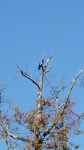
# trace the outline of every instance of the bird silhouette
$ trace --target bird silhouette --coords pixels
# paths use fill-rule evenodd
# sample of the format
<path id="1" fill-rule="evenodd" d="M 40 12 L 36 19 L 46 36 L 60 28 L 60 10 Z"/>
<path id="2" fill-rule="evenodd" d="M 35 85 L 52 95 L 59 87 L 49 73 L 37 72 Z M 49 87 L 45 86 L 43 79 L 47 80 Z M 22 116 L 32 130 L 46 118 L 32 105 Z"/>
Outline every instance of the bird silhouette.
<path id="1" fill-rule="evenodd" d="M 39 71 L 40 69 L 41 67 L 43 71 L 43 68 L 44 60 L 42 59 L 39 64 L 38 69 Z"/>

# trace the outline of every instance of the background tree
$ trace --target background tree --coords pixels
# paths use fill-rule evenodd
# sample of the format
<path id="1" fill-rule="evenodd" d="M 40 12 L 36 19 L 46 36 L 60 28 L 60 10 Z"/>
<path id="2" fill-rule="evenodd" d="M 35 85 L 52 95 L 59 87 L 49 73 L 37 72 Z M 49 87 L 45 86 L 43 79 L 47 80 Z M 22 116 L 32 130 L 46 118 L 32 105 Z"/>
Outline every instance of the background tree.
<path id="1" fill-rule="evenodd" d="M 61 150 L 70 150 L 74 147 L 75 149 L 79 148 L 80 144 L 75 144 L 70 142 L 69 139 L 70 134 L 74 134 L 78 135 L 82 133 L 83 133 L 83 131 L 79 129 L 81 120 L 82 119 L 84 118 L 84 113 L 79 114 L 74 111 L 73 108 L 76 104 L 74 100 L 71 99 L 71 93 L 74 87 L 78 85 L 78 86 L 83 87 L 84 85 L 82 76 L 80 82 L 81 83 L 77 83 L 77 79 L 83 74 L 84 69 L 81 69 L 78 73 L 72 80 L 71 82 L 67 83 L 64 85 L 59 86 L 55 85 L 53 87 L 51 82 L 47 79 L 46 75 L 50 70 L 50 60 L 52 59 L 53 55 L 53 53 L 48 59 L 44 51 L 43 52 L 43 53 L 45 61 L 41 60 L 43 61 L 39 64 L 39 68 L 41 71 L 41 75 L 38 83 L 29 73 L 28 73 L 23 70 L 17 65 L 17 66 L 19 70 L 19 74 L 29 80 L 35 85 L 38 90 L 38 94 L 36 102 L 35 109 L 24 112 L 18 107 L 13 105 L 12 107 L 9 101 L 5 103 L 5 101 L 2 97 L 1 109 L 2 108 L 0 112 L 0 138 L 1 142 L 4 139 L 6 143 L 6 148 L 7 150 L 14 149 L 27 150 L 40 150 L 44 149 Z M 49 97 L 43 97 L 43 87 L 45 80 L 46 80 L 50 89 Z M 60 98 L 60 95 L 62 91 L 67 88 L 69 88 L 65 98 L 61 102 Z M 2 92 L 2 88 L 1 90 L 0 94 Z"/>

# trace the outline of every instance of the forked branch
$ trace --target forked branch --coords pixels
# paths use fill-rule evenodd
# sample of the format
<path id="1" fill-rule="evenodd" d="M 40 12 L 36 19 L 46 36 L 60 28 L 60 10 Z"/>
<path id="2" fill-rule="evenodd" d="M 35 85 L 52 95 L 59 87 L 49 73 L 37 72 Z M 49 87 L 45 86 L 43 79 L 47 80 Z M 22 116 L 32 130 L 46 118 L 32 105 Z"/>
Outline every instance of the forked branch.
<path id="1" fill-rule="evenodd" d="M 3 123 L 3 122 L 0 121 L 0 125 L 1 125 L 6 135 L 5 137 L 6 139 L 6 144 L 7 142 L 7 136 L 9 136 L 13 138 L 14 139 L 19 140 L 30 143 L 33 145 L 35 143 L 33 141 L 27 138 L 18 136 L 14 134 L 13 134 L 7 129 Z"/>
<path id="2" fill-rule="evenodd" d="M 66 99 L 64 104 L 62 105 L 65 107 L 66 107 L 68 100 L 69 102 L 70 95 L 74 86 L 76 82 L 76 81 L 81 74 L 83 74 L 84 68 L 82 69 L 78 72 L 78 73 L 72 80 L 71 85 L 68 91 Z"/>
<path id="3" fill-rule="evenodd" d="M 76 82 L 76 81 L 81 74 L 83 74 L 84 69 L 83 69 L 78 72 L 78 73 L 73 79 L 71 83 L 71 85 L 68 92 L 66 99 L 64 103 L 64 104 L 59 108 L 64 108 L 58 112 L 60 113 L 58 113 L 55 121 L 54 120 L 48 129 L 47 127 L 47 130 L 43 133 L 42 140 L 44 140 L 45 136 L 47 136 L 53 128 L 59 121 L 60 120 L 64 118 L 65 110 L 65 108 L 64 110 L 65 106 L 67 106 L 68 101 L 72 90 Z M 58 95 L 59 93 L 62 89 L 61 88 L 58 92 Z M 63 106 L 64 106 L 64 107 L 63 107 Z"/>

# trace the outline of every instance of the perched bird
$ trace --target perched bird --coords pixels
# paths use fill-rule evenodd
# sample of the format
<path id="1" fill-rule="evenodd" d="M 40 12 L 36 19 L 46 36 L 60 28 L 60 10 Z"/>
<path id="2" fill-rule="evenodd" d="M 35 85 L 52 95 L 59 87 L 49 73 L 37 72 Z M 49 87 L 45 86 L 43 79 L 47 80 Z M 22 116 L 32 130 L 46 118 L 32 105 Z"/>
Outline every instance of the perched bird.
<path id="1" fill-rule="evenodd" d="M 39 64 L 38 69 L 39 70 L 40 70 L 41 66 L 43 71 L 43 66 L 44 60 L 42 59 Z"/>

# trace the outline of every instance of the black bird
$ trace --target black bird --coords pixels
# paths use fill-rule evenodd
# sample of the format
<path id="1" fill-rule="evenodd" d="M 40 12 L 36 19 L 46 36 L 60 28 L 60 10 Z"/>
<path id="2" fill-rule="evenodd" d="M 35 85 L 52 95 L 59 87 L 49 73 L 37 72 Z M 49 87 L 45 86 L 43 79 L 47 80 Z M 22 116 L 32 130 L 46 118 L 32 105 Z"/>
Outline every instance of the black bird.
<path id="1" fill-rule="evenodd" d="M 41 66 L 43 71 L 43 66 L 44 60 L 42 59 L 39 64 L 38 69 L 39 70 L 40 70 Z"/>

